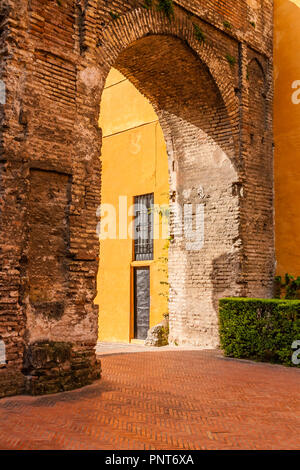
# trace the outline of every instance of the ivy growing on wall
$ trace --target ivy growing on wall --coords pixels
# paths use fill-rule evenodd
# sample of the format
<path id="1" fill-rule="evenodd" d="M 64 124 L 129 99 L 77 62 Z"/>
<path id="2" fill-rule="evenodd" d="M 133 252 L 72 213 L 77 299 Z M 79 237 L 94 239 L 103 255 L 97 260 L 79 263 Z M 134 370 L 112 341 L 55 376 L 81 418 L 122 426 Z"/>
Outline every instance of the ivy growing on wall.
<path id="1" fill-rule="evenodd" d="M 153 4 L 153 0 L 144 0 L 144 2 L 143 7 L 147 9 L 148 9 L 152 8 Z"/>
<path id="2" fill-rule="evenodd" d="M 119 14 L 112 11 L 109 12 L 109 13 L 113 21 L 114 20 L 115 20 L 119 18 L 120 16 Z"/>
<path id="3" fill-rule="evenodd" d="M 226 58 L 231 67 L 233 67 L 236 63 L 236 58 L 232 56 L 229 53 L 228 55 L 227 53 Z"/>
<path id="4" fill-rule="evenodd" d="M 154 7 L 159 11 L 163 12 L 167 17 L 170 21 L 174 16 L 174 7 L 173 0 L 144 0 L 144 2 L 143 7 L 147 9 Z"/>
<path id="5" fill-rule="evenodd" d="M 157 10 L 160 11 L 161 11 L 166 15 L 169 20 L 174 17 L 174 9 L 173 0 L 158 0 L 157 6 Z"/>
<path id="6" fill-rule="evenodd" d="M 168 302 L 169 300 L 169 293 L 170 285 L 168 279 L 168 252 L 170 243 L 169 239 L 163 249 L 164 252 L 162 256 L 158 258 L 159 264 L 160 262 L 160 268 L 157 270 L 162 273 L 161 274 L 162 279 L 160 280 L 161 290 L 159 293 L 159 296 L 164 297 Z M 168 313 L 167 311 L 166 314 Z"/>
<path id="7" fill-rule="evenodd" d="M 159 11 L 164 13 L 169 20 L 171 20 L 174 16 L 174 5 L 173 0 L 144 0 L 144 2 L 142 6 L 147 9 L 150 9 L 155 6 L 155 8 Z M 119 14 L 112 11 L 108 12 L 113 20 L 117 19 L 120 15 Z M 59 6 L 63 6 L 63 0 L 55 0 L 55 1 Z"/>
<path id="8" fill-rule="evenodd" d="M 275 284 L 276 298 L 291 299 L 291 300 L 296 299 L 300 299 L 300 275 L 296 278 L 293 276 L 286 273 L 284 279 L 280 276 L 275 277 Z"/>
<path id="9" fill-rule="evenodd" d="M 223 22 L 223 26 L 226 28 L 231 30 L 232 28 L 232 27 L 231 23 L 226 20 L 226 21 Z"/>
<path id="10" fill-rule="evenodd" d="M 197 24 L 193 23 L 195 36 L 197 40 L 201 43 L 204 43 L 206 39 L 205 35 L 201 29 Z"/>

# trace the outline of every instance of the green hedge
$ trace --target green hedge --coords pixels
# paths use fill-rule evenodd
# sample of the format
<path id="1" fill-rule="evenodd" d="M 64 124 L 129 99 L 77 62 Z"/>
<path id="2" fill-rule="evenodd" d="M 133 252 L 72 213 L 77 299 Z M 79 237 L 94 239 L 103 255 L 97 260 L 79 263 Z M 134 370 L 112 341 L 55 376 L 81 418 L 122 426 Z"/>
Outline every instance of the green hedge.
<path id="1" fill-rule="evenodd" d="M 289 366 L 293 366 L 292 359 L 293 352 L 292 347 L 293 342 L 300 339 L 300 301 L 296 300 L 262 299 L 238 298 L 225 298 L 220 301 L 220 332 L 221 346 L 226 356 L 237 358 L 246 358 L 254 360 L 285 364 Z"/>

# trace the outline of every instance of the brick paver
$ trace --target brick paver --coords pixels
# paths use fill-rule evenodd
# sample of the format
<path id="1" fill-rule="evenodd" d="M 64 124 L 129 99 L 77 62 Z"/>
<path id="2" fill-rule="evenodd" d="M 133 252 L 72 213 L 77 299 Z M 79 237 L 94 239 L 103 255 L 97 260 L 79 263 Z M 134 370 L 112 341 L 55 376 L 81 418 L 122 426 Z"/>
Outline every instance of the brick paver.
<path id="1" fill-rule="evenodd" d="M 0 400 L 0 449 L 157 449 L 300 449 L 300 370 L 223 358 L 218 351 L 167 351 L 107 354 L 102 356 L 103 380 L 81 390 L 43 397 L 14 397 Z"/>

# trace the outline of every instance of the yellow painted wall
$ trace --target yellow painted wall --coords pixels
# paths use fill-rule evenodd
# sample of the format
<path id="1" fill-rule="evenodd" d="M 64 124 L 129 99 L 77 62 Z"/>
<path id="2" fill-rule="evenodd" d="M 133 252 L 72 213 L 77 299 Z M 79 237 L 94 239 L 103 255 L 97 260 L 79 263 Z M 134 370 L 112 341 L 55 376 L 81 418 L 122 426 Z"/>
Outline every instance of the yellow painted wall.
<path id="1" fill-rule="evenodd" d="M 127 196 L 127 211 L 133 203 L 134 196 L 150 193 L 154 193 L 154 204 L 168 204 L 169 185 L 168 180 L 168 159 L 163 134 L 156 114 L 149 103 L 124 76 L 113 68 L 107 79 L 101 103 L 100 124 L 103 132 L 102 163 L 102 203 L 114 205 L 119 220 L 119 196 Z M 132 327 L 133 311 L 131 293 L 131 275 L 133 266 L 142 264 L 133 261 L 133 239 L 127 236 L 127 239 L 108 239 L 100 241 L 100 262 L 98 276 L 98 294 L 95 301 L 99 306 L 99 341 L 110 341 L 129 342 L 133 335 Z M 160 258 L 166 256 L 166 240 L 154 240 L 154 260 L 146 263 L 150 268 L 150 328 L 161 321 L 168 308 L 166 298 L 160 295 L 165 289 L 159 282 L 167 280 L 161 269 L 166 269 Z M 119 221 L 115 232 L 119 233 Z M 102 226 L 103 232 L 107 231 L 107 227 Z M 129 217 L 128 223 L 134 219 Z"/>
<path id="2" fill-rule="evenodd" d="M 276 239 L 277 273 L 282 275 L 287 272 L 294 275 L 300 275 L 300 211 L 299 207 L 300 199 L 300 92 L 296 91 L 300 89 L 300 58 L 299 54 L 300 40 L 300 0 L 274 0 L 275 23 L 274 40 L 274 67 L 275 85 L 274 118 L 275 160 L 275 229 Z M 297 88 L 291 88 L 294 81 L 299 81 Z"/>

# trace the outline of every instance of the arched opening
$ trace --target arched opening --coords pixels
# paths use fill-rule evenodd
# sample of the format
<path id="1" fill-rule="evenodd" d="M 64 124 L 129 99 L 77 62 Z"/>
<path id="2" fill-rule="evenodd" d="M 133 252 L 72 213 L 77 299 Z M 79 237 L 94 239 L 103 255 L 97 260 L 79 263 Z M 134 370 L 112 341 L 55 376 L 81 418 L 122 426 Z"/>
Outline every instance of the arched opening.
<path id="1" fill-rule="evenodd" d="M 100 217 L 101 221 L 100 243 L 101 249 L 97 283 L 98 287 L 95 302 L 99 307 L 99 341 L 107 341 L 123 342 L 146 340 L 148 329 L 161 322 L 168 311 L 168 275 L 167 271 L 168 249 L 168 209 L 169 193 L 168 162 L 163 133 L 157 115 L 149 102 L 124 75 L 112 68 L 107 78 L 101 101 L 100 123 L 103 139 L 101 157 L 102 176 Z"/>
<path id="2" fill-rule="evenodd" d="M 170 342 L 177 344 L 190 343 L 204 347 L 215 347 L 218 343 L 218 329 L 217 298 L 224 295 L 240 295 L 241 286 L 238 281 L 241 244 L 239 234 L 239 204 L 240 192 L 236 191 L 237 183 L 236 156 L 231 124 L 222 95 L 208 68 L 182 40 L 169 35 L 151 35 L 135 41 L 120 54 L 113 66 L 132 83 L 151 103 L 157 114 L 167 147 L 169 171 L 170 239 L 168 267 L 169 285 Z M 215 261 L 222 257 L 229 261 L 216 268 Z M 105 187 L 105 166 L 102 170 L 102 180 Z M 98 279 L 98 285 L 101 285 L 101 269 Z M 105 152 L 105 135 L 103 147 Z"/>

